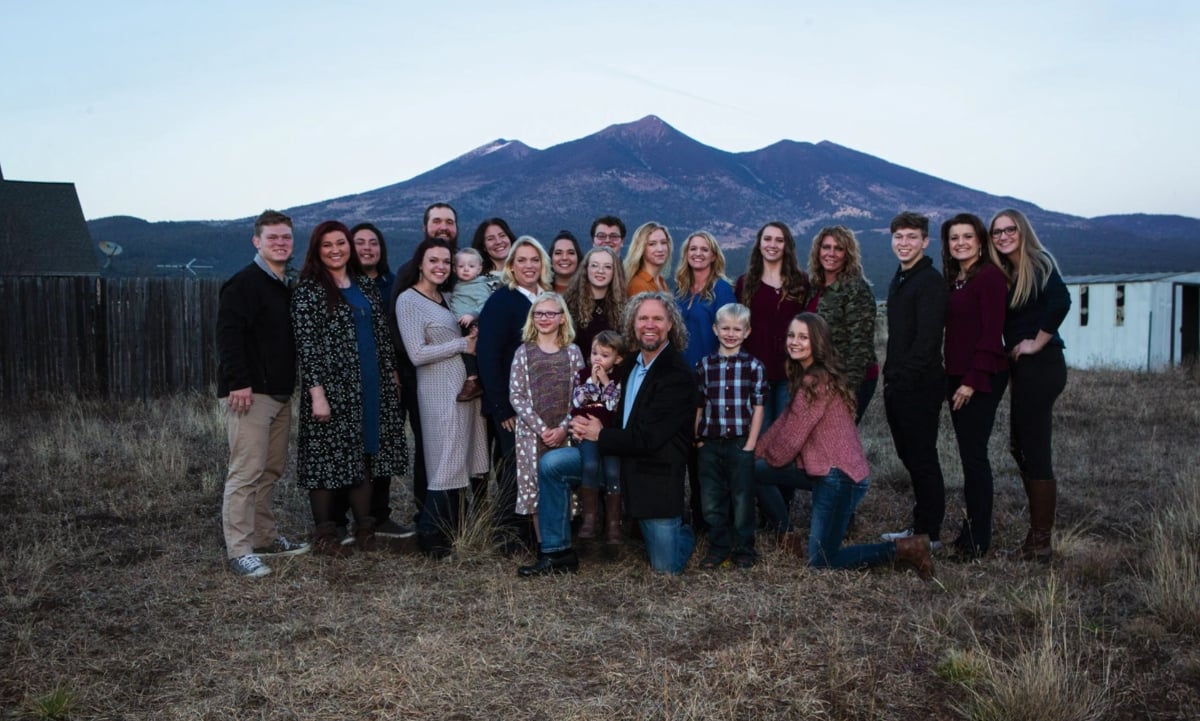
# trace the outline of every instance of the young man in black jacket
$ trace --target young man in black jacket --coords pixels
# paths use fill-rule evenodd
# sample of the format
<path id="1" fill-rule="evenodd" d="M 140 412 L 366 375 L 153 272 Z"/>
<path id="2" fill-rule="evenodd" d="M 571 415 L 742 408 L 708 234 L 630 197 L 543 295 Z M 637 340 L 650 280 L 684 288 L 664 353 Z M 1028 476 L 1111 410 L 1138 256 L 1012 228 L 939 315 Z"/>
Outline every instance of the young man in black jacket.
<path id="1" fill-rule="evenodd" d="M 900 531 L 881 535 L 886 542 L 926 533 L 935 549 L 940 548 L 940 529 L 944 515 L 944 481 L 937 453 L 938 424 L 944 395 L 944 375 L 942 345 L 948 294 L 943 278 L 924 253 L 929 243 L 927 217 L 911 212 L 902 212 L 890 224 L 892 249 L 900 263 L 890 285 L 887 300 L 888 343 L 883 373 L 885 410 L 897 454 L 910 475 L 914 496 L 912 525 Z"/>
<path id="2" fill-rule="evenodd" d="M 290 316 L 291 289 L 285 271 L 293 249 L 292 220 L 280 212 L 267 210 L 255 221 L 253 244 L 257 251 L 253 261 L 221 287 L 217 320 L 217 340 L 219 359 L 218 397 L 225 413 L 230 455 L 223 500 L 222 523 L 231 571 L 243 577 L 262 577 L 272 572 L 260 557 L 297 554 L 309 551 L 309 544 L 292 542 L 278 533 L 271 507 L 274 485 L 284 472 L 288 456 L 292 395 L 296 382 L 296 352 Z"/>

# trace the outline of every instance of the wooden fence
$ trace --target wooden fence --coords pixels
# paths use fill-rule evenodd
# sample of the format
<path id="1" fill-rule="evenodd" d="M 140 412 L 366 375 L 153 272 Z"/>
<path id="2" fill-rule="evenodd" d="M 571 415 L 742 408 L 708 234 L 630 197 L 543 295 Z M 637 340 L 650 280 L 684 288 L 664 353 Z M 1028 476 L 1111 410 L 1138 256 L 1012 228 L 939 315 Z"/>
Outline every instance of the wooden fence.
<path id="1" fill-rule="evenodd" d="M 221 279 L 56 277 L 0 277 L 0 399 L 20 399 L 49 393 L 120 399 L 150 398 L 186 391 L 208 391 L 215 385 L 217 374 L 215 335 L 217 306 Z"/>

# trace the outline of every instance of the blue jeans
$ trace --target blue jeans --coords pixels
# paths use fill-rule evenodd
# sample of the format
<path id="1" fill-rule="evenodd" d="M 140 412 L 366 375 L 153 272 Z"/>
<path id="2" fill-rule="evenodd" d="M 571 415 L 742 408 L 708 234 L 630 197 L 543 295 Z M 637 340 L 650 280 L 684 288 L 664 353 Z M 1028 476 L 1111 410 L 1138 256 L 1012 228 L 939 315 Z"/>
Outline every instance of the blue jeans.
<path id="1" fill-rule="evenodd" d="M 615 456 L 602 456 L 597 442 L 584 440 L 578 446 L 581 455 L 582 469 L 581 485 L 586 488 L 604 489 L 605 493 L 620 493 L 620 459 Z"/>
<path id="2" fill-rule="evenodd" d="M 570 507 L 571 489 L 579 485 L 582 470 L 581 449 L 574 447 L 562 447 L 549 450 L 538 461 L 539 494 L 538 519 L 541 538 L 540 547 L 543 552 L 550 553 L 571 548 Z"/>
<path id="3" fill-rule="evenodd" d="M 764 415 L 761 432 L 765 432 L 772 422 L 781 415 L 787 408 L 791 399 L 787 386 L 787 380 L 769 381 L 768 390 L 764 399 Z"/>
<path id="4" fill-rule="evenodd" d="M 691 527 L 683 524 L 680 517 L 656 519 L 640 519 L 640 525 L 651 567 L 655 571 L 677 575 L 682 573 L 689 560 L 695 545 L 695 537 Z"/>
<path id="5" fill-rule="evenodd" d="M 747 436 L 729 439 L 705 439 L 698 451 L 699 480 L 704 519 L 708 525 L 709 555 L 726 557 L 732 552 L 752 554 L 754 549 L 755 515 L 754 461 L 753 452 L 743 450 Z M 733 527 L 728 523 L 732 506 Z"/>
<path id="6" fill-rule="evenodd" d="M 895 557 L 895 544 L 890 542 L 842 547 L 841 544 L 851 517 L 855 509 L 868 490 L 869 479 L 857 483 L 837 468 L 832 468 L 826 477 L 813 477 L 812 506 L 812 516 L 808 548 L 808 559 L 810 567 L 857 568 L 891 562 Z"/>
<path id="7" fill-rule="evenodd" d="M 579 485 L 582 466 L 581 455 L 577 447 L 553 448 L 542 456 L 538 466 L 539 488 L 539 525 L 541 536 L 540 548 L 545 553 L 553 553 L 571 548 L 570 511 L 570 490 Z M 664 519 L 642 519 L 640 523 L 651 565 L 655 570 L 677 574 L 683 572 L 694 546 L 694 537 L 691 528 L 682 524 L 681 517 Z"/>
<path id="8" fill-rule="evenodd" d="M 793 531 L 790 509 L 790 500 L 796 489 L 812 490 L 812 480 L 803 470 L 791 463 L 783 467 L 772 467 L 763 460 L 758 458 L 754 465 L 754 487 L 760 507 L 770 520 L 776 532 L 781 533 Z M 783 488 L 789 492 L 785 498 Z"/>

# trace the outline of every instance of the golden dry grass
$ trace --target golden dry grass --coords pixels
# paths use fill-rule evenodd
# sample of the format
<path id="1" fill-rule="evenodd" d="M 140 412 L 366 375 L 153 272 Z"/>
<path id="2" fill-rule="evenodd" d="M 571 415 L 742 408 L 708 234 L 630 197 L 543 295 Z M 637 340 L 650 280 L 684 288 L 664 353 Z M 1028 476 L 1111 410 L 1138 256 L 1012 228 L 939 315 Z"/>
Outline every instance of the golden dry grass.
<path id="1" fill-rule="evenodd" d="M 884 568 L 868 572 L 814 572 L 772 549 L 752 571 L 688 572 L 678 579 L 655 576 L 631 553 L 617 565 L 586 557 L 577 577 L 525 580 L 484 541 L 467 540 L 458 559 L 430 562 L 400 541 L 380 553 L 336 561 L 306 556 L 271 561 L 274 575 L 251 582 L 226 571 L 219 520 L 225 444 L 215 400 L 190 396 L 128 406 L 50 398 L 0 415 L 0 665 L 0 712 L 14 718 L 50 718 L 56 703 L 73 719 L 323 719 L 327 718 L 518 719 L 1175 719 L 1200 717 L 1200 637 L 1195 619 L 1198 498 L 1195 441 L 1200 437 L 1200 386 L 1187 374 L 1073 373 L 1055 420 L 1061 498 L 1055 562 L 1049 568 L 992 556 L 973 564 L 938 563 L 936 584 Z M 877 396 L 862 427 L 874 481 L 859 514 L 858 541 L 906 523 L 911 503 L 907 480 L 895 460 Z M 996 551 L 1017 546 L 1025 532 L 1023 494 L 1004 445 L 1008 419 L 1003 408 L 992 447 L 997 476 Z M 288 477 L 276 499 L 284 532 L 303 537 L 307 528 L 307 502 Z M 961 484 L 948 421 L 943 438 L 950 537 L 961 509 Z M 796 511 L 805 524 L 806 501 Z"/>

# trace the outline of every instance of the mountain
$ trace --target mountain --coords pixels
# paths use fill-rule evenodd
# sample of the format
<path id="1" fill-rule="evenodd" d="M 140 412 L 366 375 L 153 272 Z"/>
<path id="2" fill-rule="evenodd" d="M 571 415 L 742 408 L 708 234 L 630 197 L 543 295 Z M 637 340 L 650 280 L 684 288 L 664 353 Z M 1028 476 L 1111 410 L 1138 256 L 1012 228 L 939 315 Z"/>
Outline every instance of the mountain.
<path id="1" fill-rule="evenodd" d="M 485 217 L 504 216 L 516 232 L 547 240 L 564 227 L 584 239 L 594 216 L 611 212 L 625 219 L 630 232 L 650 218 L 668 225 L 678 246 L 691 230 L 707 229 L 716 235 L 727 255 L 731 274 L 740 273 L 758 228 L 767 221 L 782 220 L 794 230 L 804 265 L 812 234 L 827 224 L 844 224 L 859 234 L 867 274 L 881 291 L 894 267 L 886 226 L 897 211 L 910 208 L 932 218 L 931 254 L 938 254 L 937 227 L 942 219 L 965 210 L 985 217 L 1006 206 L 1025 211 L 1067 274 L 1200 269 L 1200 219 L 1163 215 L 1114 215 L 1090 219 L 1044 210 L 1031 202 L 987 194 L 829 142 L 812 143 L 783 140 L 756 151 L 733 153 L 701 144 L 658 118 L 650 115 L 635 122 L 611 126 L 589 136 L 538 151 L 516 140 L 497 139 L 407 181 L 361 193 L 286 209 L 296 222 L 298 256 L 303 253 L 311 227 L 323 220 L 336 217 L 349 224 L 367 220 L 376 223 L 387 237 L 393 265 L 398 265 L 420 238 L 421 214 L 429 202 L 448 201 L 459 211 L 461 241 L 468 243 L 476 224 Z M 212 274 L 228 275 L 249 261 L 251 219 L 149 223 L 136 218 L 112 217 L 88 221 L 93 240 L 119 242 L 125 250 L 110 270 L 120 274 L 180 273 L 178 265 L 193 257 Z"/>

